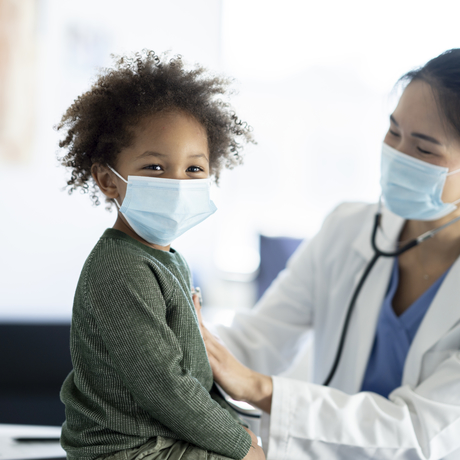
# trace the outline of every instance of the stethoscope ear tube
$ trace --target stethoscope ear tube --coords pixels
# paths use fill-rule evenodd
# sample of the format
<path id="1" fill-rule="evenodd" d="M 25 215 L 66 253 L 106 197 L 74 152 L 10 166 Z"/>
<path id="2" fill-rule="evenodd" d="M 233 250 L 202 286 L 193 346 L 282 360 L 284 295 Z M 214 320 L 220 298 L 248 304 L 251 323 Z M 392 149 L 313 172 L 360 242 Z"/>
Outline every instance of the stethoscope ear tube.
<path id="1" fill-rule="evenodd" d="M 381 217 L 381 213 L 380 211 L 376 213 L 374 220 L 374 225 L 371 238 L 371 242 L 374 253 L 373 257 L 366 267 L 356 287 L 350 300 L 336 354 L 332 367 L 323 385 L 328 386 L 335 374 L 342 354 L 345 340 L 349 324 L 357 299 L 368 276 L 377 261 L 381 256 L 386 257 L 396 257 L 419 244 L 420 240 L 414 239 L 401 248 L 393 252 L 386 252 L 382 251 L 377 247 L 376 240 L 377 233 L 380 223 Z"/>
<path id="2" fill-rule="evenodd" d="M 382 251 L 377 247 L 376 240 L 377 233 L 380 223 L 381 218 L 381 214 L 379 211 L 375 216 L 374 224 L 371 241 L 372 247 L 375 253 L 380 256 L 387 257 L 396 257 L 402 254 L 412 248 L 418 245 L 422 240 L 420 242 L 419 238 L 414 239 L 402 247 L 392 252 L 388 252 Z"/>

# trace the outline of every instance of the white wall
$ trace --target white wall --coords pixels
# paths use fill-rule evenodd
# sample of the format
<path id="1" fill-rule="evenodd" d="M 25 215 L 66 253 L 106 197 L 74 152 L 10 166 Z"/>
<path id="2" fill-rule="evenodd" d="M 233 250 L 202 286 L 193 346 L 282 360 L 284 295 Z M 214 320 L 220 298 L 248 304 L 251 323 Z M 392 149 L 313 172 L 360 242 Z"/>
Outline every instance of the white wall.
<path id="1" fill-rule="evenodd" d="M 311 237 L 318 231 L 326 215 L 342 201 L 376 201 L 379 195 L 379 167 L 381 143 L 388 126 L 388 118 L 397 99 L 393 86 L 400 76 L 449 48 L 460 47 L 458 20 L 460 16 L 460 3 L 455 0 L 442 0 L 438 2 L 407 0 L 390 0 L 375 2 L 361 0 L 287 1 L 261 0 L 223 0 L 223 63 L 225 71 L 239 79 L 240 94 L 235 102 L 244 119 L 251 123 L 259 145 L 249 148 L 245 165 L 225 175 L 222 186 L 223 204 L 220 248 L 225 248 L 226 253 L 243 255 L 254 247 L 254 237 L 257 231 L 267 234 Z"/>

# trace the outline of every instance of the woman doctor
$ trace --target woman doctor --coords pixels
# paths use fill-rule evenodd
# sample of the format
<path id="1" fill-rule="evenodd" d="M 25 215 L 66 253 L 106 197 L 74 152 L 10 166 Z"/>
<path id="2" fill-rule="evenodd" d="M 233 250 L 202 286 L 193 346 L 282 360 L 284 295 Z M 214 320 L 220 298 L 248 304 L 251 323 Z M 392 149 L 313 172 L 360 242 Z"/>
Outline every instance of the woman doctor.
<path id="1" fill-rule="evenodd" d="M 393 460 L 438 459 L 460 459 L 460 246 L 460 221 L 455 221 L 431 237 L 396 257 L 379 257 L 370 270 L 352 310 L 337 367 L 328 386 L 324 386 L 336 359 L 349 303 L 358 284 L 375 253 L 371 241 L 378 205 L 347 203 L 339 206 L 326 220 L 319 234 L 307 244 L 300 247 L 250 315 L 238 315 L 231 328 L 219 328 L 219 334 L 226 347 L 203 327 L 203 334 L 216 380 L 235 399 L 247 401 L 271 415 L 267 460 L 346 459 L 389 459 Z M 452 49 L 402 77 L 408 83 L 394 112 L 382 147 L 381 182 L 384 205 L 376 232 L 375 244 L 380 251 L 393 253 L 421 235 L 438 228 L 460 216 L 460 209 L 454 204 L 460 200 L 460 49 Z M 314 330 L 313 384 L 276 376 L 289 366 L 299 349 L 302 337 L 309 328 Z"/>

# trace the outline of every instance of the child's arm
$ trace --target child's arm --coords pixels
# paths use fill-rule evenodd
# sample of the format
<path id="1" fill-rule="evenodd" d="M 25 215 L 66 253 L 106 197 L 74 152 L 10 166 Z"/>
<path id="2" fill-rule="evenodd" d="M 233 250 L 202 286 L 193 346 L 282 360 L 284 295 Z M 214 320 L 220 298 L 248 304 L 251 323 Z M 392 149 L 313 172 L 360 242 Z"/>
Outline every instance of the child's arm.
<path id="1" fill-rule="evenodd" d="M 183 439 L 205 449 L 233 458 L 241 459 L 248 453 L 251 443 L 250 435 L 231 417 L 229 413 L 212 400 L 207 390 L 181 364 L 183 357 L 182 350 L 177 338 L 166 322 L 166 305 L 163 291 L 147 265 L 140 264 L 135 268 L 117 275 L 117 267 L 96 282 L 90 278 L 87 282 L 88 309 L 95 319 L 104 343 L 117 372 L 137 403 L 159 421 Z M 205 353 L 198 353 L 204 358 L 200 366 L 209 366 Z M 147 278 L 149 285 L 144 286 Z M 201 341 L 198 347 L 204 347 Z"/>

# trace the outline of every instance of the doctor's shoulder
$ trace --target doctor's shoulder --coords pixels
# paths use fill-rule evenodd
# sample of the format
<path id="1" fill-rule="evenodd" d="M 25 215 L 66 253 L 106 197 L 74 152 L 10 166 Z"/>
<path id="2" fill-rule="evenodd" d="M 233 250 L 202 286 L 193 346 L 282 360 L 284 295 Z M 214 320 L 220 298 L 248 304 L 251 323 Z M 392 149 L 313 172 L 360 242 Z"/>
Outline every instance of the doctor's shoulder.
<path id="1" fill-rule="evenodd" d="M 295 272 L 303 280 L 307 272 L 312 277 L 324 280 L 339 275 L 344 269 L 348 270 L 349 257 L 354 253 L 353 248 L 355 241 L 365 235 L 366 243 L 370 244 L 369 236 L 372 229 L 375 214 L 379 205 L 359 202 L 344 202 L 336 207 L 325 219 L 318 233 L 311 239 L 306 239 L 299 247 L 287 262 L 287 272 Z"/>
<path id="2" fill-rule="evenodd" d="M 326 217 L 320 230 L 315 238 L 316 242 L 319 246 L 325 245 L 323 249 L 326 251 L 330 251 L 334 252 L 335 249 L 344 248 L 350 245 L 364 228 L 372 229 L 373 219 L 378 207 L 376 203 L 372 204 L 360 202 L 345 202 L 340 204 Z"/>

